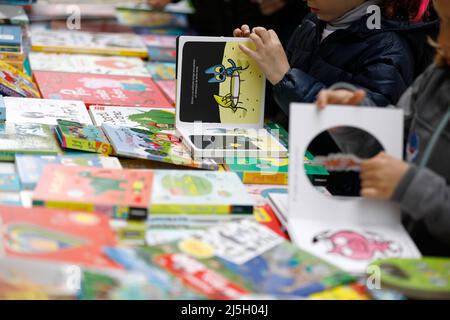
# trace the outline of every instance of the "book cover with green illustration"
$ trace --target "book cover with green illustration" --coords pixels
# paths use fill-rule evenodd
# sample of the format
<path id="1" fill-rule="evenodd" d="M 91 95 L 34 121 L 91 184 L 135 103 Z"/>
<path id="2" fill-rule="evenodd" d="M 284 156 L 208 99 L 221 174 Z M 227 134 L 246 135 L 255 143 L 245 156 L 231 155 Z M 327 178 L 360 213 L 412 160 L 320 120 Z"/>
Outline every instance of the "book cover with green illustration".
<path id="1" fill-rule="evenodd" d="M 58 119 L 57 122 L 56 132 L 61 145 L 64 148 L 79 150 L 88 152 L 99 153 L 106 155 L 113 154 L 113 148 L 104 134 L 97 126 L 82 124 L 82 123 Z"/>

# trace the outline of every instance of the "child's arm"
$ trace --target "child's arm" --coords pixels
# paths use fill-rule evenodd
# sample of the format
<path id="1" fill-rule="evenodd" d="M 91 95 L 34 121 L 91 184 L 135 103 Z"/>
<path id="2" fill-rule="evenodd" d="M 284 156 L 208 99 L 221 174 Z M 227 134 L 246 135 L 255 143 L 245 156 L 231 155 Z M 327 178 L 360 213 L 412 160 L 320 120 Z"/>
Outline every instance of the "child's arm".
<path id="1" fill-rule="evenodd" d="M 392 157 L 381 152 L 379 155 L 362 163 L 360 176 L 361 180 L 361 195 L 366 198 L 381 200 L 391 200 L 399 204 L 401 210 L 415 220 L 423 220 L 431 234 L 442 242 L 450 245 L 450 188 L 445 179 L 427 168 L 419 168 L 403 161 Z"/>
<path id="2" fill-rule="evenodd" d="M 409 170 L 405 174 L 396 189 L 391 199 L 395 202 L 399 203 L 401 209 L 415 220 L 423 220 L 429 231 L 435 238 L 450 246 L 450 188 L 445 179 L 429 169 L 425 168 L 418 168 L 415 166 L 410 166 Z"/>
<path id="3" fill-rule="evenodd" d="M 369 99 L 373 105 L 382 106 L 386 106 L 398 101 L 407 88 L 412 78 L 412 70 L 409 63 L 409 53 L 404 47 L 391 45 L 376 50 L 368 50 L 367 56 L 361 57 L 359 61 L 355 61 L 355 65 L 360 69 L 351 74 L 345 70 L 336 70 L 336 66 L 328 65 L 331 70 L 342 73 L 342 79 L 348 78 L 348 81 L 356 87 L 365 91 Z M 288 114 L 289 110 L 289 106 L 291 102 L 312 102 L 316 100 L 319 92 L 329 86 L 316 78 L 310 75 L 302 68 L 292 68 L 284 77 L 281 81 L 274 86 L 274 98 L 280 106 L 282 110 Z M 288 47 L 289 57 L 295 56 L 296 41 L 300 41 L 293 37 Z M 396 57 L 405 57 L 403 60 Z M 328 64 L 324 59 L 323 64 Z"/>

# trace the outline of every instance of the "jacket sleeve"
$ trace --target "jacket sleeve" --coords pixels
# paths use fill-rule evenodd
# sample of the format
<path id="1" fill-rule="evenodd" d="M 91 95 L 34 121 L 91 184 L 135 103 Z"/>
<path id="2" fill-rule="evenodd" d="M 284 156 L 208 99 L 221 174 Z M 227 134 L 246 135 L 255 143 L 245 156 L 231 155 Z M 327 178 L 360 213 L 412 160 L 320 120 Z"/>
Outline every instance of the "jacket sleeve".
<path id="1" fill-rule="evenodd" d="M 450 188 L 445 179 L 427 168 L 419 168 L 412 166 L 402 179 L 392 198 L 393 201 L 398 203 L 403 211 L 415 220 L 423 220 L 429 231 L 435 238 L 450 246 Z"/>
<path id="2" fill-rule="evenodd" d="M 315 78 L 309 75 L 305 72 L 297 68 L 292 68 L 279 83 L 274 86 L 274 96 L 275 100 L 285 114 L 289 116 L 289 106 L 291 102 L 311 102 L 315 101 L 318 94 L 321 90 L 326 88 L 326 85 Z"/>
<path id="3" fill-rule="evenodd" d="M 360 57 L 359 61 L 355 61 L 359 66 L 349 82 L 359 89 L 365 90 L 369 99 L 377 106 L 385 106 L 397 103 L 399 99 L 413 81 L 413 74 L 411 68 L 411 57 L 406 47 L 400 44 L 402 41 L 395 37 L 389 41 L 386 40 L 378 47 L 368 49 L 367 55 Z M 328 86 L 319 80 L 311 76 L 299 68 L 292 68 L 279 83 L 274 86 L 274 95 L 275 99 L 283 111 L 289 115 L 289 104 L 292 102 L 314 102 L 319 92 Z M 344 75 L 349 73 L 342 69 Z"/>

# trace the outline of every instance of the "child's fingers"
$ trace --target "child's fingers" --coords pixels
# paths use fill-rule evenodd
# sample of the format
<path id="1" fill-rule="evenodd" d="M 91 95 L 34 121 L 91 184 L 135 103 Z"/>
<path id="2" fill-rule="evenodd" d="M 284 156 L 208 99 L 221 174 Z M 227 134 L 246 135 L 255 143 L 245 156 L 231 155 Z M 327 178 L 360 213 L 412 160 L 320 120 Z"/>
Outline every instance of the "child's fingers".
<path id="1" fill-rule="evenodd" d="M 253 33 L 259 36 L 261 39 L 263 43 L 267 43 L 271 39 L 270 35 L 266 29 L 262 27 L 256 27 L 254 28 L 253 29 Z"/>
<path id="2" fill-rule="evenodd" d="M 246 54 L 246 55 L 255 60 L 257 60 L 257 53 L 244 45 L 240 44 L 239 45 L 240 50 Z"/>
<path id="3" fill-rule="evenodd" d="M 379 199 L 380 197 L 380 193 L 378 189 L 374 188 L 362 188 L 360 193 L 362 197 L 370 199 Z"/>
<path id="4" fill-rule="evenodd" d="M 366 95 L 365 91 L 361 90 L 356 90 L 353 95 L 350 99 L 348 103 L 350 105 L 360 105 L 363 101 L 365 99 Z"/>
<path id="5" fill-rule="evenodd" d="M 251 33 L 249 37 L 252 39 L 256 46 L 256 50 L 259 51 L 263 49 L 264 48 L 264 44 L 261 38 L 255 33 Z"/>
<path id="6" fill-rule="evenodd" d="M 236 37 L 243 37 L 244 35 L 241 29 L 237 28 L 233 31 L 233 36 Z"/>
<path id="7" fill-rule="evenodd" d="M 322 110 L 327 106 L 328 102 L 329 90 L 321 90 L 318 95 L 318 97 L 316 103 L 317 106 L 319 110 Z"/>

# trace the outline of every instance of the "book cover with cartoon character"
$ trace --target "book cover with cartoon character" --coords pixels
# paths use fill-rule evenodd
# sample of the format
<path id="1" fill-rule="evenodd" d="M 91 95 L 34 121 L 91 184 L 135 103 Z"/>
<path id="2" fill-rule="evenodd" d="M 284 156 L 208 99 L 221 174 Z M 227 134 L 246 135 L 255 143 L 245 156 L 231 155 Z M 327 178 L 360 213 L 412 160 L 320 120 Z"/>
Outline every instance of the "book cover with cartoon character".
<path id="1" fill-rule="evenodd" d="M 173 129 L 175 125 L 175 110 L 167 108 L 163 109 L 157 108 L 145 108 L 113 106 L 91 106 L 89 110 L 95 125 L 100 126 L 105 124 L 124 127 L 146 129 L 152 130 L 157 129 Z"/>
<path id="2" fill-rule="evenodd" d="M 152 193 L 151 213 L 172 214 L 184 214 L 188 213 L 197 214 L 223 215 L 232 214 L 247 216 L 251 216 L 253 212 L 254 201 L 249 195 L 241 181 L 236 174 L 231 172 L 199 171 L 155 170 L 155 175 Z"/>
<path id="3" fill-rule="evenodd" d="M 118 76 L 109 75 L 57 72 L 35 71 L 34 75 L 44 98 L 50 99 L 73 100 L 82 100 L 87 106 L 94 105 L 112 105 L 128 107 L 146 107 L 173 108 L 173 106 L 167 99 L 150 77 Z"/>
<path id="4" fill-rule="evenodd" d="M 5 97 L 4 101 L 7 111 L 7 116 L 6 121 L 14 123 L 36 123 L 50 125 L 57 125 L 57 119 L 75 121 L 86 124 L 92 124 L 92 121 L 87 110 L 85 104 L 81 101 L 71 100 L 60 101 L 62 100 L 40 99 L 23 98 L 9 97 Z"/>
<path id="5" fill-rule="evenodd" d="M 77 71 L 79 73 L 87 73 L 111 75 L 134 76 L 148 76 L 148 72 L 142 59 L 134 57 L 108 56 L 87 55 L 79 54 L 64 54 L 35 52 L 31 52 L 29 56 L 31 67 L 33 71 L 46 71 L 69 72 Z"/>
<path id="6" fill-rule="evenodd" d="M 72 212 L 61 210 L 52 210 L 44 208 L 34 208 L 30 209 L 6 206 L 0 206 L 0 233 L 2 253 L 9 257 L 13 257 L 71 263 L 88 267 L 111 268 L 120 268 L 120 266 L 103 255 L 102 250 L 103 246 L 111 246 L 116 244 L 115 237 L 106 216 L 92 213 Z"/>
<path id="7" fill-rule="evenodd" d="M 118 155 L 133 158 L 139 158 L 185 166 L 213 170 L 218 170 L 218 165 L 212 160 L 205 159 L 197 161 L 193 160 L 188 150 L 182 143 L 175 130 L 167 130 L 161 131 L 157 129 L 149 130 L 134 128 L 121 127 L 104 124 L 102 127 Z"/>
<path id="8" fill-rule="evenodd" d="M 133 219 L 146 220 L 152 187 L 153 175 L 152 171 L 127 170 L 72 166 L 49 165 L 46 166 L 33 195 L 33 206 L 44 206 L 52 208 L 65 208 L 71 210 L 81 210 L 91 212 L 100 212 L 119 219 Z"/>
<path id="9" fill-rule="evenodd" d="M 178 76 L 178 84 L 180 88 L 179 115 L 180 122 L 192 123 L 199 120 L 205 123 L 212 123 L 239 126 L 245 124 L 261 127 L 264 111 L 265 77 L 256 62 L 244 54 L 239 48 L 239 43 L 249 47 L 253 47 L 252 42 L 233 38 L 218 38 L 214 41 L 207 37 L 180 37 L 178 60 L 182 71 Z"/>
<path id="10" fill-rule="evenodd" d="M 106 136 L 100 128 L 92 125 L 87 125 L 77 122 L 58 119 L 57 122 L 56 133 L 62 147 L 65 148 L 90 152 L 99 153 L 106 155 L 112 154 L 114 151 Z"/>
<path id="11" fill-rule="evenodd" d="M 98 155 L 92 155 L 84 154 L 82 155 L 73 155 L 69 156 L 65 155 L 55 156 L 31 155 L 16 155 L 15 164 L 17 172 L 19 176 L 22 187 L 27 190 L 34 190 L 41 176 L 46 165 L 51 164 L 58 164 L 68 166 L 85 166 L 92 167 L 118 169 L 122 168 L 119 160 L 114 157 L 106 157 Z"/>

